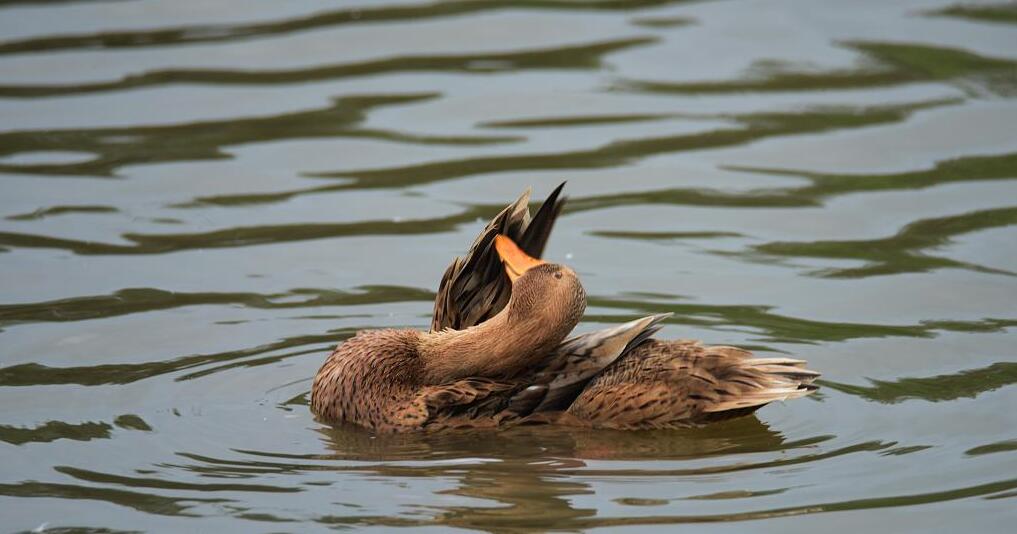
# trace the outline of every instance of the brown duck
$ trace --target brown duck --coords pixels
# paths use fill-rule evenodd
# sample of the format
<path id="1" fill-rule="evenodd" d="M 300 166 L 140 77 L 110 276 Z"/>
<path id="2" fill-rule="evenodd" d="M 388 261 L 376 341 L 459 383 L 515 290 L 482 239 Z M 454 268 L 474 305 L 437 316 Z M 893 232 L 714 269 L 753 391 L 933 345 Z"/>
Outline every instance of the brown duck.
<path id="1" fill-rule="evenodd" d="M 752 358 L 749 352 L 729 346 L 704 346 L 694 340 L 651 340 L 669 314 L 653 315 L 614 327 L 565 339 L 580 320 L 586 304 L 585 292 L 574 270 L 539 259 L 565 199 L 558 200 L 563 184 L 552 193 L 531 220 L 528 208 L 529 190 L 490 222 L 464 257 L 454 259 L 440 282 L 430 331 L 400 330 L 362 331 L 336 348 L 315 376 L 311 393 L 311 410 L 323 421 L 352 423 L 384 432 L 502 425 L 520 422 L 540 422 L 624 429 L 686 427 L 749 414 L 770 402 L 806 396 L 817 388 L 810 383 L 820 374 L 804 368 L 804 361 L 787 358 Z"/>

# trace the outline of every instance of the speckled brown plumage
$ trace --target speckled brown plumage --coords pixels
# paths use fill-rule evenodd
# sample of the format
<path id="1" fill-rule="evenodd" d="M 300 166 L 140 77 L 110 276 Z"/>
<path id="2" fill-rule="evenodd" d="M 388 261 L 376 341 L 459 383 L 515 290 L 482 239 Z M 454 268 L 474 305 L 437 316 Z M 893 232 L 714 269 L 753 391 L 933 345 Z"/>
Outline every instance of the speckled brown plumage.
<path id="1" fill-rule="evenodd" d="M 411 330 L 389 330 L 363 331 L 338 347 L 319 370 L 312 385 L 311 409 L 320 419 L 331 422 L 348 422 L 386 432 L 493 426 L 518 421 L 535 414 L 549 414 L 547 421 L 560 421 L 559 413 L 570 405 L 588 381 L 605 367 L 652 335 L 670 314 L 660 314 L 636 320 L 613 327 L 572 337 L 530 363 L 503 374 L 498 379 L 471 377 L 430 385 L 421 352 L 421 340 L 428 334 Z M 584 424 L 579 419 L 570 418 L 571 424 Z"/>
<path id="2" fill-rule="evenodd" d="M 515 394 L 525 390 L 526 385 L 513 381 L 499 381 L 481 377 L 473 377 L 436 384 L 428 384 L 425 362 L 419 351 L 422 333 L 411 330 L 379 330 L 360 332 L 335 350 L 316 375 L 312 388 L 311 409 L 321 419 L 333 422 L 347 422 L 374 429 L 389 432 L 452 426 L 470 419 L 497 421 L 515 415 L 507 410 Z"/>
<path id="3" fill-rule="evenodd" d="M 803 368 L 804 361 L 785 358 L 752 358 L 749 352 L 734 347 L 720 346 L 704 346 L 697 341 L 685 340 L 660 341 L 651 339 L 637 346 L 588 383 L 568 409 L 570 415 L 593 426 L 619 429 L 666 428 L 692 426 L 748 414 L 770 402 L 804 396 L 816 389 L 811 383 L 820 374 Z"/>

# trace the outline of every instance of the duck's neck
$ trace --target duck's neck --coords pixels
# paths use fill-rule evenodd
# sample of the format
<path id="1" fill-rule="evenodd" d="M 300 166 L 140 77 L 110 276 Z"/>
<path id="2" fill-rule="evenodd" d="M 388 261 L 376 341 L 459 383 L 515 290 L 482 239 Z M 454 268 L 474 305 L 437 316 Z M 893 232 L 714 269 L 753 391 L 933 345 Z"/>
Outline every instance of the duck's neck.
<path id="1" fill-rule="evenodd" d="M 522 318 L 510 315 L 507 308 L 482 324 L 460 331 L 445 331 L 422 334 L 419 351 L 424 363 L 425 377 L 431 383 L 441 383 L 468 377 L 507 378 L 517 374 L 542 360 L 559 344 L 568 332 L 554 325 L 543 324 L 536 318 Z"/>

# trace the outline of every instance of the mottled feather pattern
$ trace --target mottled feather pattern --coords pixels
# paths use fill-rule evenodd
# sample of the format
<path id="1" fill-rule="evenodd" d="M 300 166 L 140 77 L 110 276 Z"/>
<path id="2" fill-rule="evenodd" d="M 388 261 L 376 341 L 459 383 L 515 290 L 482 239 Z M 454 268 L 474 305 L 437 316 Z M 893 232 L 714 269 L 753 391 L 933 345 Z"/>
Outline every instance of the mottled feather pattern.
<path id="1" fill-rule="evenodd" d="M 570 414 L 595 426 L 614 428 L 660 428 L 694 426 L 732 416 L 745 415 L 772 401 L 801 397 L 810 393 L 816 388 L 810 384 L 819 374 L 802 367 L 804 362 L 787 358 L 751 358 L 751 353 L 734 347 L 720 346 L 705 346 L 694 340 L 648 340 L 636 347 L 587 384 L 568 410 Z"/>
<path id="2" fill-rule="evenodd" d="M 478 377 L 431 385 L 425 384 L 423 364 L 419 352 L 424 335 L 455 335 L 451 330 L 448 334 L 427 334 L 411 330 L 389 330 L 363 331 L 339 346 L 321 367 L 312 385 L 311 410 L 322 420 L 333 422 L 345 421 L 384 432 L 393 432 L 502 425 L 539 414 L 566 409 L 587 381 L 633 347 L 632 341 L 647 338 L 669 314 L 661 314 L 633 321 L 614 327 L 573 337 L 545 356 L 538 365 L 521 368 L 518 373 L 497 380 Z M 572 418 L 573 424 L 582 422 Z M 547 420 L 559 418 L 553 415 Z"/>
<path id="3" fill-rule="evenodd" d="M 361 332 L 338 347 L 326 361 L 316 376 L 312 387 L 311 410 L 326 421 L 344 421 L 387 432 L 455 426 L 456 422 L 478 419 L 500 421 L 514 414 L 506 411 L 516 393 L 526 388 L 525 384 L 492 380 L 484 378 L 470 378 L 437 385 L 421 385 L 422 363 L 417 353 L 421 333 L 413 330 L 378 330 Z"/>
<path id="4" fill-rule="evenodd" d="M 316 375 L 312 386 L 311 409 L 317 416 L 330 421 L 346 421 L 372 428 L 384 428 L 400 426 L 420 426 L 426 416 L 421 404 L 414 405 L 416 389 L 413 385 L 422 373 L 421 362 L 416 358 L 407 358 L 406 354 L 414 354 L 420 333 L 412 330 L 375 330 L 358 332 L 354 337 L 339 345 L 326 361 Z"/>

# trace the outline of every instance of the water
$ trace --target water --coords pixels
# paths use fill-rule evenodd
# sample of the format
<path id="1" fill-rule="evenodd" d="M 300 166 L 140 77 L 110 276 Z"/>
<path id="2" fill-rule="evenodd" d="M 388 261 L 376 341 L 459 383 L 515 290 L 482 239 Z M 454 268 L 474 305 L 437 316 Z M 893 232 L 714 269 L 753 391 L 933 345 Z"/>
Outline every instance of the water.
<path id="1" fill-rule="evenodd" d="M 952 4 L 948 1 L 858 2 L 479 1 L 295 2 L 109 0 L 45 2 L 0 1 L 0 514 L 5 531 L 57 528 L 168 531 L 310 532 L 353 527 L 505 530 L 670 529 L 689 524 L 698 532 L 1003 531 L 1017 519 L 1017 432 L 1014 330 L 1017 325 L 1017 12 L 1012 4 Z M 449 259 L 462 253 L 486 220 L 531 184 L 538 200 L 564 179 L 572 199 L 548 247 L 548 258 L 575 266 L 591 296 L 583 331 L 657 312 L 675 312 L 661 335 L 743 346 L 763 355 L 794 354 L 824 374 L 821 392 L 812 398 L 765 407 L 756 416 L 698 430 L 620 433 L 541 428 L 425 436 L 381 436 L 318 424 L 306 408 L 311 378 L 333 345 L 363 328 L 428 326 L 434 288 Z"/>

